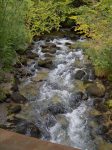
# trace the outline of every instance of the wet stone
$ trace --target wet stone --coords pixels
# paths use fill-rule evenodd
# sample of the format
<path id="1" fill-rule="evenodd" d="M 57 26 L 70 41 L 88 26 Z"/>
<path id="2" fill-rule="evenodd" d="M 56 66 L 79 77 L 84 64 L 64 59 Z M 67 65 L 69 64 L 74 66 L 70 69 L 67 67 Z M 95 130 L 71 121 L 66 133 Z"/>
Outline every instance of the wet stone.
<path id="1" fill-rule="evenodd" d="M 95 105 L 95 107 L 98 111 L 103 112 L 107 112 L 108 111 L 108 107 L 105 105 L 101 103 L 100 102 L 100 106 L 99 104 Z"/>
<path id="2" fill-rule="evenodd" d="M 97 134 L 99 135 L 103 135 L 108 132 L 108 128 L 104 125 L 100 126 L 97 130 Z"/>
<path id="3" fill-rule="evenodd" d="M 14 131 L 18 133 L 27 135 L 28 133 L 28 135 L 33 137 L 40 138 L 41 136 L 41 132 L 37 126 L 35 124 L 24 119 L 18 118 L 14 116 L 12 116 L 12 120 L 10 117 L 10 121 L 8 118 L 8 122 L 9 121 L 14 124 L 13 125 L 12 128 L 10 125 L 9 129 L 11 127 L 13 131 Z"/>
<path id="4" fill-rule="evenodd" d="M 48 111 L 49 111 L 54 115 L 67 113 L 68 112 L 65 106 L 61 103 L 58 103 L 54 104 L 50 104 L 48 107 Z"/>
<path id="5" fill-rule="evenodd" d="M 27 51 L 26 53 L 26 57 L 30 59 L 33 59 L 38 58 L 38 54 L 34 53 L 31 51 Z"/>
<path id="6" fill-rule="evenodd" d="M 105 88 L 103 84 L 98 82 L 96 82 L 94 83 L 89 85 L 86 89 L 86 90 L 88 94 L 88 95 L 92 96 L 101 97 L 105 95 Z"/>
<path id="7" fill-rule="evenodd" d="M 56 53 L 56 49 L 55 48 L 49 49 L 45 48 L 47 49 L 42 49 L 42 52 L 48 54 L 48 53 L 52 55 Z"/>
<path id="8" fill-rule="evenodd" d="M 107 142 L 112 143 L 112 131 L 108 133 L 103 136 L 103 137 Z"/>
<path id="9" fill-rule="evenodd" d="M 50 48 L 55 48 L 57 46 L 53 43 L 45 43 L 47 44 L 43 45 L 42 46 L 43 49 Z"/>
<path id="10" fill-rule="evenodd" d="M 38 65 L 39 67 L 50 68 L 53 66 L 53 63 L 51 58 L 47 58 L 43 60 L 39 60 L 38 63 Z"/>
<path id="11" fill-rule="evenodd" d="M 72 97 L 69 102 L 71 107 L 74 108 L 75 108 L 79 106 L 81 102 L 84 97 L 83 98 L 84 94 L 82 92 L 78 92 L 74 94 L 73 93 Z"/>
<path id="12" fill-rule="evenodd" d="M 14 101 L 16 103 L 26 103 L 27 101 L 27 99 L 22 95 L 18 92 L 14 92 L 11 96 L 12 101 Z"/>
<path id="13" fill-rule="evenodd" d="M 85 75 L 86 74 L 85 71 L 81 70 L 78 70 L 75 74 L 74 78 L 78 80 L 81 80 Z"/>
<path id="14" fill-rule="evenodd" d="M 55 117 L 54 116 L 49 114 L 50 115 L 47 115 L 45 119 L 46 125 L 48 127 L 53 127 L 56 123 L 57 122 Z"/>
<path id="15" fill-rule="evenodd" d="M 57 115 L 56 118 L 58 122 L 59 123 L 60 123 L 63 129 L 67 129 L 67 128 L 69 124 L 69 122 L 65 116 L 60 114 L 61 115 Z"/>
<path id="16" fill-rule="evenodd" d="M 106 116 L 102 115 L 96 115 L 94 118 L 94 119 L 98 124 L 102 124 L 107 122 L 107 120 Z"/>
<path id="17" fill-rule="evenodd" d="M 9 105 L 8 108 L 8 112 L 9 114 L 18 113 L 21 111 L 21 105 L 19 105 L 11 104 L 13 105 Z"/>

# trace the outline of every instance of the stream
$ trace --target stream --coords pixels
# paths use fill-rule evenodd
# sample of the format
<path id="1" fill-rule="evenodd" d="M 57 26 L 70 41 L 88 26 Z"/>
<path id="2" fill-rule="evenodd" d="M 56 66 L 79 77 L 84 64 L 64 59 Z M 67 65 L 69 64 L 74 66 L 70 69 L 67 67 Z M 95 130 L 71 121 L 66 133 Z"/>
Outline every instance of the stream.
<path id="1" fill-rule="evenodd" d="M 80 89 L 79 83 L 83 84 L 83 81 L 91 82 L 94 80 L 94 76 L 92 73 L 92 67 L 88 66 L 88 65 L 85 59 L 84 53 L 82 49 L 77 49 L 71 48 L 71 45 L 75 44 L 76 41 L 71 39 L 67 37 L 55 37 L 49 40 L 44 39 L 42 40 L 36 41 L 34 47 L 33 52 L 39 55 L 39 59 L 44 60 L 46 59 L 45 53 L 43 51 L 47 42 L 47 44 L 56 45 L 56 51 L 53 55 L 53 65 L 50 69 L 46 69 L 48 73 L 47 77 L 42 83 L 39 89 L 36 97 L 30 98 L 29 102 L 33 111 L 31 111 L 33 120 L 37 126 L 39 126 L 42 132 L 42 136 L 41 139 L 50 141 L 54 143 L 57 143 L 70 146 L 84 150 L 97 150 L 98 148 L 99 141 L 102 141 L 101 137 L 96 136 L 90 128 L 89 123 L 91 119 L 89 114 L 92 109 L 93 105 L 93 98 L 87 96 L 86 92 L 82 89 Z M 25 86 L 31 82 L 33 78 L 39 74 L 41 67 L 37 67 L 34 72 L 33 76 L 28 79 L 28 80 L 24 82 Z M 29 69 L 34 68 L 34 64 L 30 65 Z M 84 39 L 79 39 L 78 38 L 79 42 L 84 42 Z M 28 130 L 27 135 L 31 134 Z"/>

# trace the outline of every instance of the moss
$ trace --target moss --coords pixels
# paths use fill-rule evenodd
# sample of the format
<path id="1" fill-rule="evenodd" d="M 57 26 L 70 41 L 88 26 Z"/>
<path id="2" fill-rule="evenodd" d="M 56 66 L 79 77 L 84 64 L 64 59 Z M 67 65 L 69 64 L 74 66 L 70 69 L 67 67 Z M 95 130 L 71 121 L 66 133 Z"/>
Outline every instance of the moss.
<path id="1" fill-rule="evenodd" d="M 74 84 L 74 88 L 76 91 L 80 91 L 85 92 L 87 85 L 88 84 L 84 84 L 83 81 L 77 80 L 76 80 Z"/>
<path id="2" fill-rule="evenodd" d="M 111 99 L 107 101 L 106 104 L 110 110 L 111 108 L 112 110 L 112 99 Z"/>
<path id="3" fill-rule="evenodd" d="M 36 76 L 32 78 L 32 81 L 39 82 L 40 81 L 44 81 L 48 76 L 48 72 L 50 72 L 46 70 L 44 71 L 39 72 Z"/>

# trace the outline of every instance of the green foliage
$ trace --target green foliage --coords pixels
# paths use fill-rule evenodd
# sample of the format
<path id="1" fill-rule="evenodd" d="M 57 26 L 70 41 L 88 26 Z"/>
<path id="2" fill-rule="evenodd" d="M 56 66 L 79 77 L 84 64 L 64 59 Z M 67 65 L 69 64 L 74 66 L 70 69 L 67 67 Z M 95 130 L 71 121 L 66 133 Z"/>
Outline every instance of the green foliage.
<path id="1" fill-rule="evenodd" d="M 86 6 L 88 5 L 82 6 L 80 7 L 75 10 L 75 16 L 71 16 L 70 18 L 76 21 L 77 26 L 75 29 L 75 30 L 85 34 L 86 36 L 91 38 L 92 39 L 88 41 L 88 45 L 86 42 L 86 50 L 91 59 L 92 60 L 95 67 L 96 75 L 103 77 L 104 76 L 110 76 L 110 75 L 112 72 L 112 31 L 111 29 L 112 25 L 112 1 L 110 0 L 102 0 L 99 2 L 93 4 L 95 5 Z"/>
<path id="2" fill-rule="evenodd" d="M 24 50 L 26 42 L 28 42 L 29 38 L 29 34 L 30 35 L 28 30 L 26 27 L 25 22 L 25 18 L 27 14 L 27 12 L 30 6 L 30 0 L 1 0 L 0 3 L 0 56 L 1 62 L 0 62 L 3 69 L 5 68 L 9 68 L 14 61 L 14 59 L 16 56 L 16 50 Z"/>
<path id="3" fill-rule="evenodd" d="M 74 9 L 70 8 L 70 4 L 72 3 L 72 0 L 57 0 L 59 1 L 53 0 L 47 0 L 49 1 L 41 0 L 43 1 L 37 0 L 0 0 L 0 58 L 1 60 L 0 65 L 3 70 L 9 70 L 14 62 L 16 61 L 16 52 L 24 51 L 26 48 L 28 42 L 31 41 L 32 37 L 35 35 L 43 34 L 47 32 L 48 33 L 53 30 L 58 30 L 60 27 L 60 23 L 66 20 L 66 19 L 73 10 Z"/>
<path id="4" fill-rule="evenodd" d="M 16 60 L 16 52 L 24 51 L 26 47 L 28 42 L 32 39 L 33 36 L 51 32 L 51 31 L 56 30 L 60 28 L 62 24 L 66 24 L 68 19 L 69 27 L 71 23 L 72 25 L 72 21 L 75 21 L 76 26 L 75 30 L 91 38 L 91 39 L 83 43 L 86 45 L 83 45 L 91 59 L 95 67 L 96 75 L 101 76 L 106 76 L 110 79 L 112 75 L 112 61 L 111 63 L 112 57 L 112 29 L 111 31 L 112 23 L 112 0 L 46 0 L 0 0 L 0 57 L 1 61 L 0 63 L 0 67 L 4 70 L 10 69 L 10 67 Z M 78 44 L 77 46 L 79 46 L 79 42 Z"/>
<path id="5" fill-rule="evenodd" d="M 69 5 L 71 1 L 72 0 L 61 1 L 63 0 L 57 1 L 53 0 L 50 0 L 46 1 L 39 1 L 35 3 L 35 1 L 31 11 L 31 21 L 30 28 L 33 35 L 35 35 L 42 34 L 47 32 L 48 33 L 53 30 L 56 29 L 57 31 L 60 27 L 60 23 L 64 21 L 65 21 L 65 20 L 72 11 L 73 13 L 73 9 L 69 7 Z"/>

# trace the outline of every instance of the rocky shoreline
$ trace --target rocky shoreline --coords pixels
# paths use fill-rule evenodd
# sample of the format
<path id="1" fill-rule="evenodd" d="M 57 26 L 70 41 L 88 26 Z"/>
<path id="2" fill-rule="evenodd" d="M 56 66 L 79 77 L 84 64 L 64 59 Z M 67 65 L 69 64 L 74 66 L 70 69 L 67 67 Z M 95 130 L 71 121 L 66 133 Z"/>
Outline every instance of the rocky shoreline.
<path id="1" fill-rule="evenodd" d="M 47 78 L 49 72 L 54 66 L 53 61 L 56 51 L 56 45 L 49 43 L 51 36 L 49 37 L 43 37 L 39 39 L 32 43 L 32 44 L 24 54 L 19 54 L 19 58 L 18 62 L 14 66 L 14 71 L 11 73 L 3 74 L 4 81 L 0 84 L 0 88 L 3 92 L 3 98 L 0 99 L 0 117 L 1 121 L 0 126 L 1 128 L 6 129 L 34 137 L 41 138 L 43 133 L 48 141 L 50 139 L 50 135 L 46 128 L 52 127 L 56 122 L 56 118 L 60 119 L 61 115 L 67 112 L 71 111 L 66 108 L 63 104 L 59 102 L 55 103 L 54 102 L 50 104 L 45 112 L 44 111 L 42 115 L 46 117 L 42 121 L 40 116 L 37 116 L 38 120 L 38 124 L 32 121 L 32 116 L 29 116 L 30 106 L 29 101 L 34 99 L 38 96 L 38 92 L 40 87 Z M 86 66 L 85 70 L 80 69 L 76 73 L 73 78 L 75 78 L 78 89 L 70 103 L 72 108 L 78 107 L 82 101 L 86 101 L 90 96 L 93 100 L 93 107 L 90 113 L 89 127 L 92 132 L 99 136 L 103 137 L 104 140 L 112 144 L 112 83 L 111 83 L 105 79 L 100 79 L 96 77 L 94 73 L 94 69 L 92 68 L 92 73 L 91 80 L 87 79 L 89 78 L 87 73 L 88 71 L 88 67 L 92 67 L 91 63 L 90 60 L 87 60 L 85 66 Z M 42 52 L 45 53 L 45 59 L 43 59 L 42 53 L 36 53 L 35 49 L 36 49 L 36 41 L 44 39 L 42 38 L 47 39 L 45 44 L 42 45 Z M 68 122 L 64 120 L 62 124 L 65 128 Z M 80 66 L 83 64 L 79 64 L 78 59 L 74 66 Z M 50 117 L 46 112 L 46 111 L 50 112 Z M 69 46 L 73 44 L 65 43 Z M 56 96 L 55 100 L 58 101 L 58 99 Z M 60 36 L 65 37 L 65 34 Z"/>

